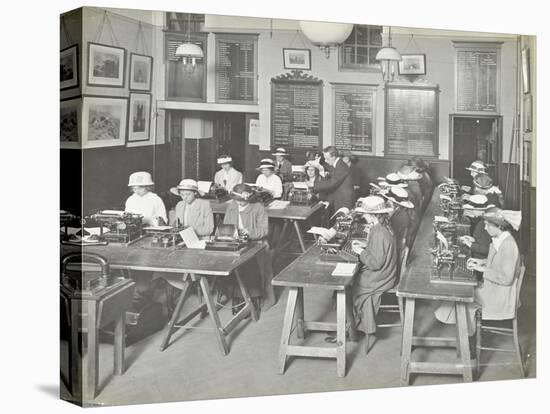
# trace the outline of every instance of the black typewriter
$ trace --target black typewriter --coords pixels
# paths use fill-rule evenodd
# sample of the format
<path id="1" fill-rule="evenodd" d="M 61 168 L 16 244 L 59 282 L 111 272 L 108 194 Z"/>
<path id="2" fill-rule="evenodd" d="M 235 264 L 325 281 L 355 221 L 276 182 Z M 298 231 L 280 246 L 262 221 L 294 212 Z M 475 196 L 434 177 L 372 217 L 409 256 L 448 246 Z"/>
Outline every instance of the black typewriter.
<path id="1" fill-rule="evenodd" d="M 288 196 L 288 200 L 291 204 L 298 205 L 312 205 L 318 203 L 318 197 L 314 194 L 312 190 L 308 188 L 298 188 L 292 187 L 289 191 Z"/>
<path id="2" fill-rule="evenodd" d="M 207 239 L 205 249 L 209 250 L 235 252 L 239 252 L 245 249 L 249 244 L 248 235 L 238 231 L 234 225 L 228 224 L 222 224 L 217 227 L 215 235 L 213 240 L 208 240 Z"/>
<path id="3" fill-rule="evenodd" d="M 224 187 L 219 184 L 213 183 L 212 183 L 208 192 L 203 194 L 201 198 L 208 199 L 217 200 L 222 202 L 226 201 L 230 198 L 229 193 Z"/>
<path id="4" fill-rule="evenodd" d="M 150 243 L 148 247 L 157 248 L 176 248 L 183 241 L 181 237 L 180 232 L 187 227 L 177 227 L 169 228 L 165 230 L 160 230 L 153 228 L 149 229 L 145 228 L 145 233 L 147 237 L 147 241 Z"/>
<path id="5" fill-rule="evenodd" d="M 138 214 L 129 213 L 115 210 L 103 210 L 92 215 L 84 221 L 87 227 L 100 227 L 100 232 L 97 238 L 113 243 L 129 243 L 143 236 L 143 216 Z M 104 231 L 105 227 L 109 231 Z"/>
<path id="6" fill-rule="evenodd" d="M 274 200 L 273 195 L 270 191 L 261 187 L 255 186 L 253 187 L 252 188 L 252 197 L 259 202 L 264 203 L 262 204 L 267 205 L 270 203 Z"/>
<path id="7" fill-rule="evenodd" d="M 293 171 L 291 175 L 293 183 L 294 182 L 305 182 L 307 177 L 306 173 L 303 171 Z"/>

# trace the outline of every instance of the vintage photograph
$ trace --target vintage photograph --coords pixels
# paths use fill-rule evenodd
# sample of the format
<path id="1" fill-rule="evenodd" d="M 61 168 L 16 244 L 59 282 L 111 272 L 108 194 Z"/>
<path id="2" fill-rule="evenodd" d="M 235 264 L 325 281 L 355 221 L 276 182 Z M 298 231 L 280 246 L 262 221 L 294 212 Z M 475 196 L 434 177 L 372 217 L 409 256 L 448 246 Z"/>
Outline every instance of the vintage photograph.
<path id="1" fill-rule="evenodd" d="M 79 86 L 79 61 L 78 44 L 66 48 L 60 51 L 60 89 L 64 90 L 77 87 Z"/>
<path id="2" fill-rule="evenodd" d="M 59 394 L 63 400 L 85 407 L 180 402 L 185 410 L 191 401 L 364 390 L 365 411 L 374 389 L 391 388 L 392 395 L 405 395 L 407 388 L 473 383 L 468 389 L 484 389 L 488 383 L 525 387 L 539 378 L 542 347 L 537 340 L 537 303 L 538 287 L 536 230 L 537 66 L 537 37 L 528 34 L 397 26 L 358 17 L 353 23 L 214 14 L 182 11 L 86 7 L 63 14 L 70 33 L 82 33 L 79 43 L 88 77 L 80 99 L 61 101 L 59 272 L 60 330 Z M 145 47 L 137 47 L 136 33 L 143 33 Z M 124 79 L 126 50 L 129 54 L 128 81 Z M 530 50 L 530 65 L 525 66 L 522 50 Z M 82 150 L 68 149 L 78 142 L 81 129 Z M 476 401 L 464 399 L 475 413 Z"/>
<path id="3" fill-rule="evenodd" d="M 60 142 L 61 148 L 80 148 L 81 142 L 81 123 L 82 101 L 81 97 L 74 99 L 64 100 L 60 102 Z"/>
<path id="4" fill-rule="evenodd" d="M 284 69 L 290 69 L 311 70 L 311 51 L 308 49 L 297 49 L 283 48 Z"/>
<path id="5" fill-rule="evenodd" d="M 126 136 L 127 98 L 87 97 L 86 95 L 83 99 L 82 110 L 82 123 L 83 127 L 82 136 L 82 148 L 91 148 L 124 145 Z"/>
<path id="6" fill-rule="evenodd" d="M 88 42 L 88 85 L 93 86 L 101 86 L 124 87 L 125 75 L 126 50 L 123 48 Z"/>
<path id="7" fill-rule="evenodd" d="M 129 86 L 130 90 L 151 91 L 153 63 L 153 59 L 151 56 L 147 56 L 134 53 L 130 53 L 130 84 Z"/>
<path id="8" fill-rule="evenodd" d="M 151 94 L 143 93 L 130 93 L 129 102 L 129 114 L 128 118 L 129 122 L 128 142 L 148 141 L 150 137 L 151 105 Z"/>

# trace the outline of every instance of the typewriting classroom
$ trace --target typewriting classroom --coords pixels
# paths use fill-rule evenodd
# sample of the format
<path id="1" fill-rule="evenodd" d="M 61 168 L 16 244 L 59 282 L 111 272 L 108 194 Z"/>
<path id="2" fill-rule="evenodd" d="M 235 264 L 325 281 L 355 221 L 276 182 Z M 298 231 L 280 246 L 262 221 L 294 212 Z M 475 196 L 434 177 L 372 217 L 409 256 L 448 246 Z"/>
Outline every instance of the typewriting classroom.
<path id="1" fill-rule="evenodd" d="M 534 36 L 391 26 L 177 12 L 83 7 L 60 15 L 61 83 L 60 122 L 61 139 L 60 266 L 61 398 L 82 406 L 120 405 L 531 378 L 536 377 L 535 226 L 536 49 Z"/>

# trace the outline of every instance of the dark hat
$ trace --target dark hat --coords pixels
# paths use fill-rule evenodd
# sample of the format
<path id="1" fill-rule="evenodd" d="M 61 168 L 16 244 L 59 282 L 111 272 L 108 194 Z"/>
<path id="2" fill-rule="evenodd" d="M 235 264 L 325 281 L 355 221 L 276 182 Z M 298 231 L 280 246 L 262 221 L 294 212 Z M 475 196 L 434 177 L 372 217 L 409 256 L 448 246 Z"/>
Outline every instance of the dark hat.
<path id="1" fill-rule="evenodd" d="M 246 184 L 242 183 L 234 186 L 232 191 L 230 193 L 231 198 L 238 201 L 247 201 L 251 202 L 255 201 L 254 198 L 254 193 L 252 187 Z"/>
<path id="2" fill-rule="evenodd" d="M 260 170 L 266 168 L 268 168 L 275 169 L 275 165 L 274 161 L 268 158 L 265 158 L 261 160 L 260 165 L 258 168 Z"/>

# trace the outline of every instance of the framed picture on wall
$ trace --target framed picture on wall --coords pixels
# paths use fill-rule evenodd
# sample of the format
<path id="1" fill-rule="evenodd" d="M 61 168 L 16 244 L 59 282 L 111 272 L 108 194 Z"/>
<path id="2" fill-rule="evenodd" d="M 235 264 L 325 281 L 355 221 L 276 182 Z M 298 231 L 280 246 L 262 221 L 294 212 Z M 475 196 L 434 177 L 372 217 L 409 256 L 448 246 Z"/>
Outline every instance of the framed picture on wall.
<path id="1" fill-rule="evenodd" d="M 301 49 L 283 48 L 284 69 L 290 69 L 311 70 L 311 51 L 308 49 Z"/>
<path id="2" fill-rule="evenodd" d="M 63 90 L 79 87 L 79 62 L 78 43 L 60 51 L 60 89 Z"/>
<path id="3" fill-rule="evenodd" d="M 399 61 L 398 68 L 399 75 L 426 75 L 426 54 L 401 54 L 403 60 Z"/>
<path id="4" fill-rule="evenodd" d="M 151 91 L 152 81 L 153 57 L 134 53 L 130 53 L 130 81 L 129 86 L 130 90 L 134 90 L 150 92 Z"/>
<path id="5" fill-rule="evenodd" d="M 526 94 L 530 93 L 530 51 L 527 47 L 521 50 L 522 66 L 522 75 L 523 89 L 523 93 Z"/>
<path id="6" fill-rule="evenodd" d="M 87 82 L 89 86 L 97 86 L 124 87 L 125 75 L 126 51 L 124 48 L 88 42 L 88 77 Z"/>
<path id="7" fill-rule="evenodd" d="M 82 126 L 81 121 L 82 98 L 77 98 L 73 99 L 64 100 L 60 102 L 60 144 L 61 148 L 80 148 L 81 142 L 81 130 Z"/>
<path id="8" fill-rule="evenodd" d="M 151 94 L 147 93 L 130 93 L 129 102 L 128 127 L 128 143 L 135 142 L 149 141 L 150 137 L 151 105 Z"/>
<path id="9" fill-rule="evenodd" d="M 113 146 L 124 145 L 126 136 L 127 118 L 127 99 L 118 97 L 95 97 L 85 96 L 82 102 L 82 148 L 88 148 L 109 147 Z"/>

